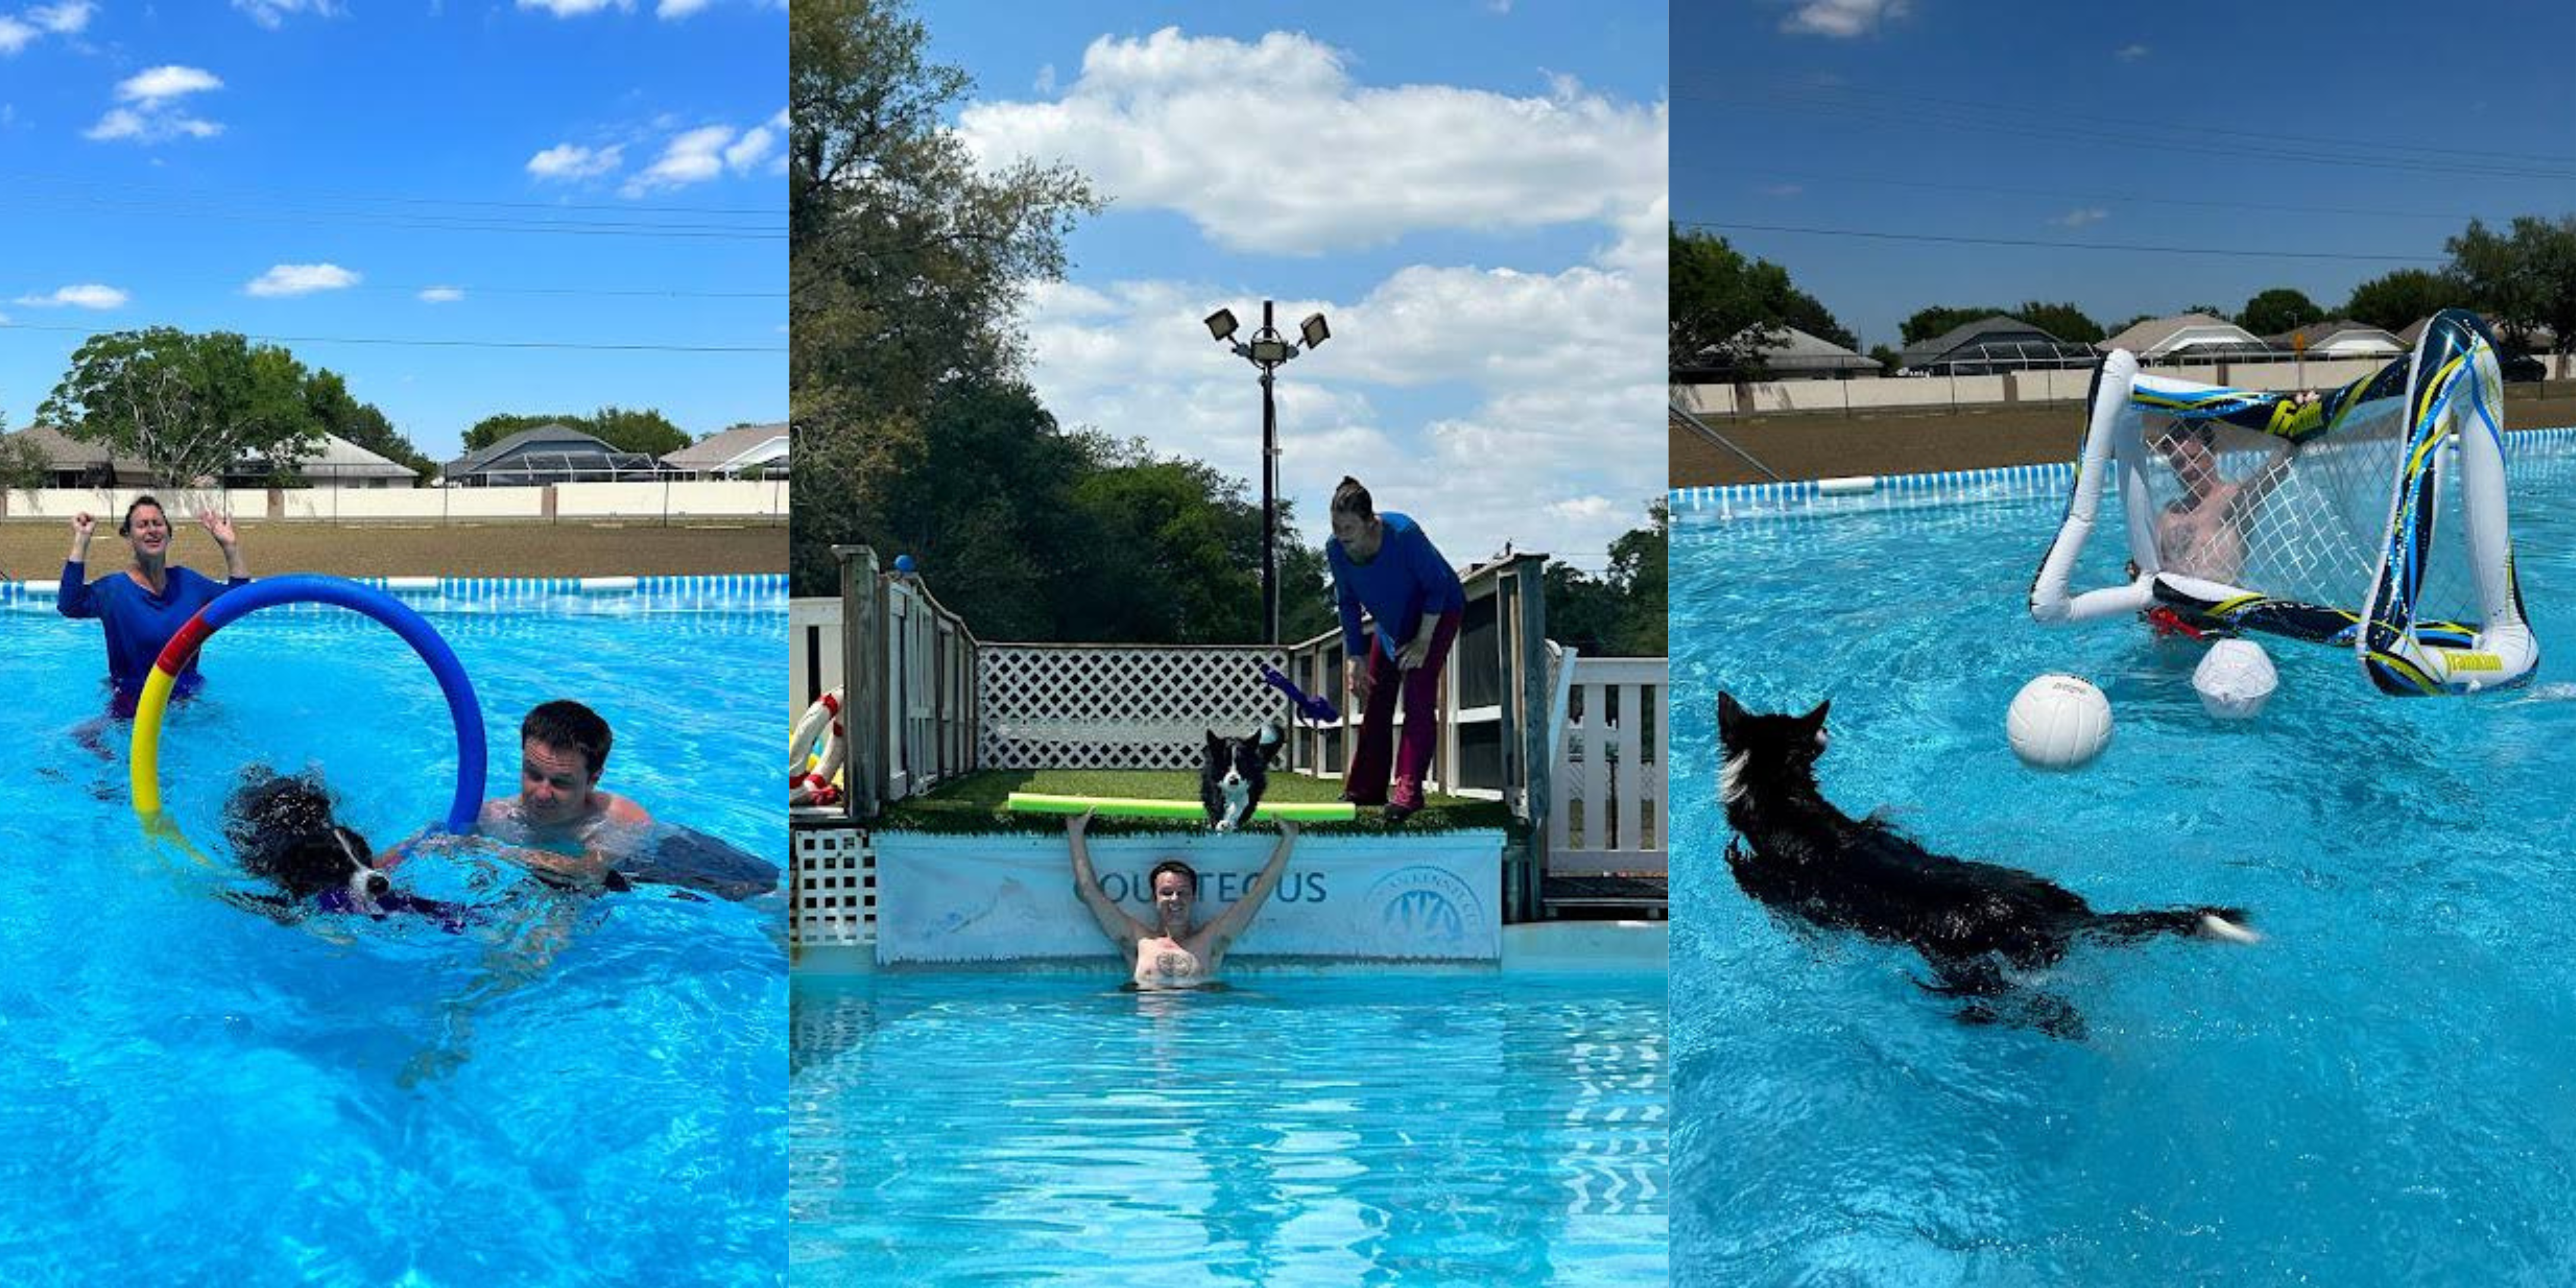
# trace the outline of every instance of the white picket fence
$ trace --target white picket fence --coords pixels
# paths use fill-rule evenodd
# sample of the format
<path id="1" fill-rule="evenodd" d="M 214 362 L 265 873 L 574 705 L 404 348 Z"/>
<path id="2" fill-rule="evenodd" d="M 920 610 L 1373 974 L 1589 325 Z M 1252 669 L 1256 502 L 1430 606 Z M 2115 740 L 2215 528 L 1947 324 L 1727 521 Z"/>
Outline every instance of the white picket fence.
<path id="1" fill-rule="evenodd" d="M 1558 700 L 1546 859 L 1550 875 L 1564 876 L 1664 874 L 1668 863 L 1669 660 L 1576 658 L 1558 669 Z"/>

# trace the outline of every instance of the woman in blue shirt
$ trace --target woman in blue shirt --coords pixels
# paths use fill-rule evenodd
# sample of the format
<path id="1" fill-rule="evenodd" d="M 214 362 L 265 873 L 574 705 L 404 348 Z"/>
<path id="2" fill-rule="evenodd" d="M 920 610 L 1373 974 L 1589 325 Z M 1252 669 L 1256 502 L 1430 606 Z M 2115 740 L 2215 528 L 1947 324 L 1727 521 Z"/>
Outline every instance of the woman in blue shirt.
<path id="1" fill-rule="evenodd" d="M 86 512 L 74 516 L 72 545 L 61 578 L 57 608 L 66 618 L 98 618 L 104 625 L 113 687 L 112 715 L 129 718 L 162 648 L 195 613 L 232 586 L 247 584 L 251 577 L 232 524 L 226 515 L 200 510 L 196 519 L 223 551 L 228 581 L 219 584 L 185 567 L 170 567 L 167 558 L 174 533 L 159 502 L 148 495 L 131 502 L 117 531 L 132 547 L 129 567 L 91 583 L 86 578 L 86 559 L 96 519 Z M 193 657 L 177 679 L 174 696 L 189 696 L 202 685 Z"/>
<path id="2" fill-rule="evenodd" d="M 1414 521 L 1403 514 L 1374 512 L 1371 495 L 1356 479 L 1344 477 L 1330 502 L 1333 539 L 1326 544 L 1345 644 L 1348 687 L 1363 711 L 1360 732 L 1346 772 L 1344 798 L 1363 805 L 1385 805 L 1388 822 L 1399 822 L 1422 807 L 1422 780 L 1432 761 L 1438 730 L 1436 710 L 1440 674 L 1464 612 L 1463 586 L 1455 572 Z M 1403 704 L 1403 736 L 1393 755 L 1393 786 L 1389 787 L 1389 752 L 1398 693 Z M 1374 638 L 1363 637 L 1360 627 L 1363 606 L 1375 622 Z"/>

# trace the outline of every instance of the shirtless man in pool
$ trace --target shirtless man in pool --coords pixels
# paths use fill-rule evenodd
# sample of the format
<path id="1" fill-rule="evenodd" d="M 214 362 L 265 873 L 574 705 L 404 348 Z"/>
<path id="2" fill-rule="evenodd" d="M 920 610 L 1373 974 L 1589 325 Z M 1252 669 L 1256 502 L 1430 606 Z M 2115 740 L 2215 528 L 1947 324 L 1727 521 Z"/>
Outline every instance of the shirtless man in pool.
<path id="1" fill-rule="evenodd" d="M 1226 953 L 1279 884 L 1298 833 L 1295 823 L 1281 820 L 1278 846 L 1243 895 L 1208 923 L 1193 930 L 1191 923 L 1198 893 L 1198 875 L 1187 863 L 1172 859 L 1156 865 L 1150 878 L 1157 924 L 1150 926 L 1130 915 L 1103 890 L 1093 870 L 1084 840 L 1090 813 L 1070 819 L 1067 829 L 1077 892 L 1103 929 L 1127 958 L 1133 980 L 1140 989 L 1190 988 L 1213 981 Z"/>
<path id="2" fill-rule="evenodd" d="M 514 855 L 541 875 L 591 882 L 606 879 L 612 856 L 624 841 L 652 823 L 650 814 L 631 800 L 597 788 L 614 738 L 606 721 L 581 703 L 557 699 L 534 708 L 523 722 L 520 792 L 487 802 L 477 823 L 481 834 L 521 848 Z"/>

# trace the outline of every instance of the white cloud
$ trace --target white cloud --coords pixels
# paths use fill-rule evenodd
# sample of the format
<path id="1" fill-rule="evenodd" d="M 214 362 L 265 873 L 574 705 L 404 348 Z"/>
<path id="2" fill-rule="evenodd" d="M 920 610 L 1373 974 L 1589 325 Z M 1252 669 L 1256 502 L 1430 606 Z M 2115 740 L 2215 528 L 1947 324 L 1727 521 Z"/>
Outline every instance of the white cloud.
<path id="1" fill-rule="evenodd" d="M 218 123 L 184 115 L 167 108 L 147 107 L 141 111 L 124 108 L 113 108 L 83 134 L 85 138 L 101 141 L 128 139 L 143 143 L 159 142 L 183 136 L 201 139 L 216 137 L 224 128 Z"/>
<path id="2" fill-rule="evenodd" d="M 2109 212 L 2102 208 L 2079 208 L 2051 221 L 2055 225 L 2070 228 L 2081 228 L 2100 221 L 2107 218 Z"/>
<path id="3" fill-rule="evenodd" d="M 1781 30 L 1791 34 L 1809 34 L 1837 38 L 1856 37 L 1874 31 L 1884 20 L 1906 16 L 1909 0 L 1804 0 L 1781 22 Z"/>
<path id="4" fill-rule="evenodd" d="M 632 0 L 517 0 L 517 7 L 522 10 L 541 9 L 559 18 L 577 17 L 614 8 L 621 11 L 632 11 Z"/>
<path id="5" fill-rule="evenodd" d="M 232 7 L 247 14 L 261 27 L 271 30 L 281 29 L 285 16 L 307 12 L 323 17 L 344 17 L 347 11 L 335 0 L 231 0 Z"/>
<path id="6" fill-rule="evenodd" d="M 98 310 L 118 308 L 127 303 L 130 297 L 126 291 L 100 284 L 91 283 L 65 286 L 47 295 L 29 295 L 19 297 L 13 302 L 32 307 L 76 307 Z"/>
<path id="7" fill-rule="evenodd" d="M 738 140 L 724 149 L 723 156 L 727 168 L 738 174 L 749 173 L 768 157 L 777 137 L 767 125 L 746 130 Z"/>
<path id="8" fill-rule="evenodd" d="M 2151 47 L 2144 44 L 2134 43 L 2123 47 L 2116 52 L 2115 57 L 2122 61 L 2135 61 L 2147 57 L 2151 52 Z"/>
<path id="9" fill-rule="evenodd" d="M 88 0 L 68 0 L 68 2 L 47 6 L 37 6 L 26 10 L 26 17 L 48 33 L 59 35 L 77 34 L 85 29 L 96 6 Z"/>
<path id="10" fill-rule="evenodd" d="M 0 15 L 0 55 L 15 55 L 41 34 L 38 28 L 4 15 Z"/>
<path id="11" fill-rule="evenodd" d="M 666 20 L 674 20 L 691 15 L 707 7 L 711 0 L 660 0 L 656 10 L 656 17 Z"/>
<path id="12" fill-rule="evenodd" d="M 1274 31 L 1256 42 L 1190 37 L 1168 27 L 1143 38 L 1096 40 L 1086 49 L 1080 79 L 1057 101 L 976 103 L 960 114 L 960 132 L 989 168 L 1029 157 L 1070 162 L 1126 209 L 1165 207 L 1185 213 L 1212 240 L 1228 248 L 1299 254 L 1382 244 L 1423 229 L 1504 229 L 1616 220 L 1648 203 L 1666 187 L 1666 106 L 1620 102 L 1555 77 L 1546 95 L 1529 98 L 1435 84 L 1376 88 L 1353 83 L 1342 52 L 1301 35 Z"/>
<path id="13" fill-rule="evenodd" d="M 1520 548 L 1580 552 L 1582 565 L 1597 569 L 1611 539 L 1642 521 L 1645 501 L 1663 490 L 1661 337 L 1665 286 L 1659 266 L 1651 273 L 1582 266 L 1555 273 L 1418 266 L 1401 269 L 1354 303 L 1295 298 L 1277 303 L 1283 330 L 1318 309 L 1330 315 L 1334 338 L 1281 371 L 1278 386 L 1283 488 L 1296 501 L 1302 536 L 1318 540 L 1331 486 L 1345 473 L 1361 476 L 1387 506 L 1421 518 L 1451 560 L 1464 563 L 1513 542 Z M 1023 311 L 1032 350 L 1031 377 L 1045 403 L 1066 425 L 1093 425 L 1119 438 L 1144 435 L 1158 452 L 1201 459 L 1232 476 L 1255 477 L 1260 403 L 1252 370 L 1208 339 L 1199 319 L 1223 304 L 1252 326 L 1259 303 L 1242 291 L 1203 283 L 1129 281 L 1105 284 L 1046 284 L 1033 290 Z M 1384 401 L 1449 400 L 1454 388 L 1468 389 L 1465 405 L 1397 421 L 1379 409 Z"/>
<path id="14" fill-rule="evenodd" d="M 1041 95 L 1051 96 L 1057 91 L 1057 75 L 1055 67 L 1051 62 L 1041 66 L 1032 86 L 1033 91 Z"/>
<path id="15" fill-rule="evenodd" d="M 153 68 L 129 78 L 118 85 L 115 96 L 121 101 L 157 104 L 163 100 L 219 88 L 224 84 L 218 77 L 201 69 L 174 65 Z"/>
<path id="16" fill-rule="evenodd" d="M 417 296 L 422 301 L 432 303 L 444 303 L 460 301 L 464 298 L 465 292 L 459 288 L 444 286 L 435 286 L 420 291 Z"/>
<path id="17" fill-rule="evenodd" d="M 327 263 L 306 265 L 278 264 L 245 286 L 247 294 L 260 297 L 289 296 L 352 287 L 361 281 L 361 274 Z"/>
<path id="18" fill-rule="evenodd" d="M 185 97 L 221 88 L 225 82 L 204 69 L 169 64 L 141 72 L 116 85 L 115 99 L 134 106 L 112 108 L 83 135 L 92 140 L 129 140 L 148 143 L 183 137 L 209 139 L 223 132 L 222 124 L 185 114 L 177 102 Z"/>
<path id="19" fill-rule="evenodd" d="M 527 172 L 541 179 L 570 180 L 592 177 L 614 170 L 620 163 L 621 147 L 614 145 L 595 149 L 564 143 L 535 154 L 525 165 Z"/>
<path id="20" fill-rule="evenodd" d="M 734 137 L 732 126 L 716 125 L 687 130 L 674 137 L 666 144 L 663 154 L 649 167 L 631 178 L 621 191 L 632 198 L 658 189 L 682 187 L 716 178 L 723 172 L 722 150 Z"/>

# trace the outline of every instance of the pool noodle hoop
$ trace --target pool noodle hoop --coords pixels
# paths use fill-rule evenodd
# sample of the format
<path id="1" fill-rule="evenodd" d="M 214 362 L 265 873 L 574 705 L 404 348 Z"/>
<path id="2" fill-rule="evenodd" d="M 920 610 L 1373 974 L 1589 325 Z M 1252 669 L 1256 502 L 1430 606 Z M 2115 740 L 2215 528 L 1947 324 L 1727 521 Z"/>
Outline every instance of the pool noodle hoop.
<path id="1" fill-rule="evenodd" d="M 458 742 L 458 780 L 445 822 L 447 831 L 460 834 L 471 831 L 480 809 L 489 753 L 479 703 L 464 669 L 450 648 L 422 616 L 389 595 L 343 578 L 313 575 L 285 575 L 232 588 L 201 609 L 171 639 L 156 660 L 135 708 L 130 760 L 130 790 L 135 809 L 152 829 L 165 832 L 158 781 L 158 740 L 167 704 L 178 676 L 208 638 L 225 625 L 259 609 L 290 603 L 321 603 L 354 610 L 390 628 L 418 654 L 437 680 L 450 710 Z"/>
<path id="2" fill-rule="evenodd" d="M 1198 802 L 1161 799 L 1092 797 L 1014 792 L 1006 798 L 1005 811 L 1018 813 L 1072 815 L 1094 810 L 1103 817 L 1202 819 L 1206 808 Z M 1253 818 L 1306 822 L 1350 820 L 1356 818 L 1356 806 L 1348 802 L 1264 802 L 1256 807 Z"/>

